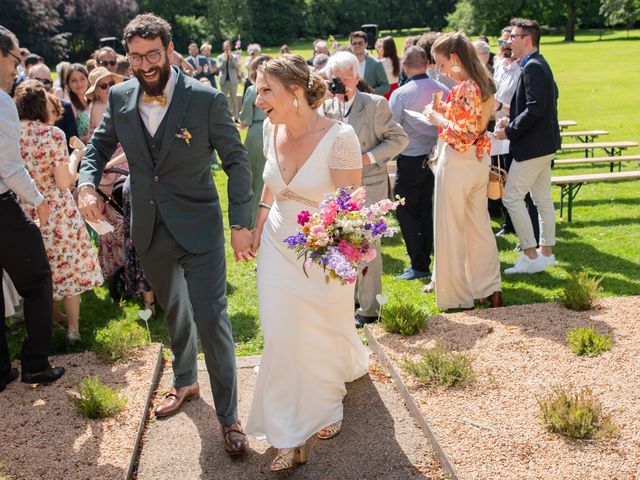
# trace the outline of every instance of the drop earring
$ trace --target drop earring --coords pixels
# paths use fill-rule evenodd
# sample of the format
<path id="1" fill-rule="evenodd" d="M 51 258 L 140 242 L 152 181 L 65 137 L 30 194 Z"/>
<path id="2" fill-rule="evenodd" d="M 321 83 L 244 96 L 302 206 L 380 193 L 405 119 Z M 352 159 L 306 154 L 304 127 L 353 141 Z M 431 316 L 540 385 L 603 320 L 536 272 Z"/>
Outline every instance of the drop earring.
<path id="1" fill-rule="evenodd" d="M 454 73 L 460 73 L 461 71 L 461 67 L 457 65 L 452 65 L 451 67 L 451 71 Z"/>
<path id="2" fill-rule="evenodd" d="M 293 103 L 294 107 L 299 108 L 300 104 L 298 99 L 295 97 L 294 96 Z"/>

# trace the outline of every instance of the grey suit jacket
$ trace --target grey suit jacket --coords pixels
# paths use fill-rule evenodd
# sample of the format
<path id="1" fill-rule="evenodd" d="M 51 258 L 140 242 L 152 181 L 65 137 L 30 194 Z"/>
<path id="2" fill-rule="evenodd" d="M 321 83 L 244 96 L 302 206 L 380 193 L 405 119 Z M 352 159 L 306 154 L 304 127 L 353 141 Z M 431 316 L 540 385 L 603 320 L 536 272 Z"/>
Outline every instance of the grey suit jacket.
<path id="1" fill-rule="evenodd" d="M 227 81 L 226 79 L 227 75 L 227 67 L 229 72 L 229 80 L 232 85 L 239 83 L 238 72 L 240 67 L 239 63 L 234 55 L 232 54 L 228 62 L 228 66 L 223 54 L 219 54 L 218 59 L 219 79 L 221 88 Z"/>
<path id="2" fill-rule="evenodd" d="M 409 140 L 403 129 L 394 119 L 388 103 L 384 97 L 369 94 L 358 91 L 355 96 L 347 122 L 354 130 L 359 140 L 362 154 L 371 153 L 376 161 L 363 167 L 363 176 L 362 181 L 363 185 L 371 184 L 387 180 L 387 172 L 386 163 L 403 151 L 408 144 Z M 337 99 L 325 100 L 324 109 L 326 117 L 342 121 L 341 105 Z"/>
<path id="3" fill-rule="evenodd" d="M 216 90 L 178 72 L 178 79 L 169 109 L 158 162 L 154 164 L 148 147 L 138 106 L 141 89 L 136 78 L 115 86 L 110 91 L 108 105 L 101 124 L 94 132 L 82 161 L 79 184 L 89 182 L 97 186 L 106 163 L 120 142 L 127 157 L 131 178 L 132 206 L 132 237 L 136 248 L 144 252 L 152 242 L 157 210 L 173 236 L 184 248 L 193 253 L 203 253 L 224 244 L 222 214 L 217 193 L 211 173 L 211 161 L 214 147 L 219 152 L 223 168 L 228 177 L 229 219 L 231 225 L 251 226 L 252 176 L 247 154 L 242 144 L 237 130 L 231 120 L 224 95 Z M 193 135 L 189 143 L 175 136 L 183 127 Z"/>
<path id="4" fill-rule="evenodd" d="M 390 86 L 383 64 L 370 56 L 366 56 L 365 61 L 365 66 L 364 79 L 377 95 L 384 95 L 390 90 Z"/>

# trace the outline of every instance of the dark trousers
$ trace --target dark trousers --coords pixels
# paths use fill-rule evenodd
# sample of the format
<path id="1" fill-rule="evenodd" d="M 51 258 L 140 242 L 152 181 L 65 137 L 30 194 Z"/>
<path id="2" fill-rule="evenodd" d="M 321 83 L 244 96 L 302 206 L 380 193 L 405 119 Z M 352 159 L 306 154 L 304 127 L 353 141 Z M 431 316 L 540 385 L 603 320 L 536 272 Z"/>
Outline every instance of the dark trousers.
<path id="1" fill-rule="evenodd" d="M 238 420 L 237 407 L 237 390 L 235 356 L 235 346 L 227 313 L 226 288 L 226 265 L 225 248 L 221 247 L 201 254 L 190 253 L 176 241 L 158 214 L 152 241 L 147 251 L 138 251 L 145 275 L 165 313 L 173 356 L 174 387 L 183 387 L 193 384 L 197 379 L 197 333 L 199 334 L 209 375 L 217 416 L 221 424 L 230 425 Z"/>
<path id="2" fill-rule="evenodd" d="M 23 373 L 36 373 L 49 367 L 48 357 L 51 346 L 52 322 L 52 283 L 51 272 L 42 238 L 38 227 L 26 217 L 12 193 L 0 195 L 0 374 L 1 378 L 9 372 L 11 365 L 5 329 L 4 306 L 4 298 L 2 294 L 2 278 L 1 271 L 5 270 L 24 301 L 24 315 L 27 333 L 22 346 L 21 363 Z"/>
<path id="3" fill-rule="evenodd" d="M 489 200 L 489 210 L 494 218 L 493 212 L 499 211 L 500 208 L 504 215 L 504 222 L 502 226 L 502 229 L 510 233 L 516 233 L 509 214 L 501 199 L 499 200 Z M 537 244 L 539 245 L 540 230 L 539 225 L 538 211 L 531 197 L 530 193 L 527 193 L 525 197 L 525 201 L 529 215 L 530 216 Z M 500 166 L 506 170 L 509 171 L 513 158 L 511 154 L 500 155 Z M 498 156 L 492 156 L 491 159 L 493 165 L 498 165 Z"/>
<path id="4" fill-rule="evenodd" d="M 394 187 L 394 194 L 405 198 L 405 205 L 399 206 L 396 212 L 408 254 L 410 258 L 412 268 L 417 271 L 430 272 L 430 259 L 433 249 L 433 198 L 435 177 L 432 172 L 426 165 L 425 161 L 426 155 L 416 157 L 400 155 L 397 160 L 397 170 Z"/>

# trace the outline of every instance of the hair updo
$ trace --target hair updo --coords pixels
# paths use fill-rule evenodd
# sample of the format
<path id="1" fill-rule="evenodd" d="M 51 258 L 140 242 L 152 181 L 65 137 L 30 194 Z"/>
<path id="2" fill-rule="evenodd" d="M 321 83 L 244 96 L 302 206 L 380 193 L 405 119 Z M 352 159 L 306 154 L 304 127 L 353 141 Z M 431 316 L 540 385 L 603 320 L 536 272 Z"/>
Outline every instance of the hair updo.
<path id="1" fill-rule="evenodd" d="M 279 58 L 269 60 L 261 64 L 259 69 L 262 73 L 275 79 L 283 85 L 286 90 L 293 93 L 292 85 L 296 85 L 300 87 L 309 106 L 313 109 L 317 109 L 323 103 L 326 90 L 326 84 L 322 77 L 310 70 L 304 58 L 297 54 L 289 54 L 282 54 Z"/>

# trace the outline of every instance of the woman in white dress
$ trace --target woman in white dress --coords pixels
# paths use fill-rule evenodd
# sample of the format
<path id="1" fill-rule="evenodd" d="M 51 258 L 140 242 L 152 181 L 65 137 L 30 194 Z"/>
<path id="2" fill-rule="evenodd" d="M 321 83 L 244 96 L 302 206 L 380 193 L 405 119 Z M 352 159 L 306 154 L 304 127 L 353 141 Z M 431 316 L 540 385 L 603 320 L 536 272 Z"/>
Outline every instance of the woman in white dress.
<path id="1" fill-rule="evenodd" d="M 257 99 L 255 104 L 267 114 L 264 126 L 265 183 L 254 233 L 254 255 L 260 245 L 257 266 L 257 281 L 260 317 L 265 343 L 246 433 L 265 438 L 279 452 L 270 466 L 270 471 L 281 471 L 306 461 L 306 440 L 315 434 L 322 439 L 332 438 L 340 431 L 343 417 L 343 399 L 346 394 L 345 384 L 363 376 L 367 370 L 368 355 L 357 334 L 353 323 L 354 285 L 342 286 L 338 281 L 327 281 L 322 269 L 310 267 L 306 276 L 296 252 L 287 248 L 285 238 L 296 233 L 298 214 L 304 210 L 315 212 L 324 196 L 340 187 L 360 184 L 362 160 L 358 139 L 350 126 L 320 116 L 316 109 L 324 102 L 325 82 L 311 71 L 300 55 L 286 54 L 261 65 L 256 81 Z"/>

